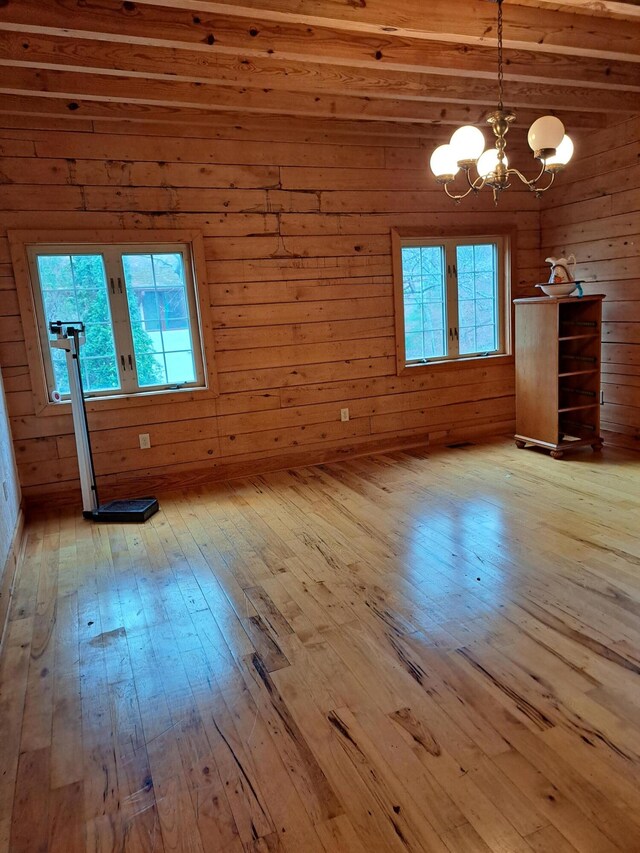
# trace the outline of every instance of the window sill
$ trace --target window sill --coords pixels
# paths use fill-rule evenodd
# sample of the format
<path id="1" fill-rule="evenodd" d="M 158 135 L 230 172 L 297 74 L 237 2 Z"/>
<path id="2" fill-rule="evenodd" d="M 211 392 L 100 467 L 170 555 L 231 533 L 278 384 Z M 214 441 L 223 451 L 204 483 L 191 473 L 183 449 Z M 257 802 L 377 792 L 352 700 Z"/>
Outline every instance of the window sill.
<path id="1" fill-rule="evenodd" d="M 456 370 L 466 366 L 477 367 L 483 364 L 496 366 L 515 363 L 513 354 L 498 353 L 493 355 L 483 356 L 460 357 L 453 359 L 432 360 L 422 363 L 398 365 L 397 375 L 401 376 L 412 375 L 436 371 Z"/>
<path id="2" fill-rule="evenodd" d="M 211 388 L 203 387 L 191 387 L 182 389 L 168 389 L 130 394 L 85 398 L 85 406 L 88 413 L 129 409 L 134 407 L 167 404 L 180 403 L 196 400 L 212 399 L 218 396 Z M 65 400 L 59 403 L 47 401 L 45 405 L 37 408 L 37 416 L 53 416 L 65 414 L 71 410 L 71 400 Z"/>

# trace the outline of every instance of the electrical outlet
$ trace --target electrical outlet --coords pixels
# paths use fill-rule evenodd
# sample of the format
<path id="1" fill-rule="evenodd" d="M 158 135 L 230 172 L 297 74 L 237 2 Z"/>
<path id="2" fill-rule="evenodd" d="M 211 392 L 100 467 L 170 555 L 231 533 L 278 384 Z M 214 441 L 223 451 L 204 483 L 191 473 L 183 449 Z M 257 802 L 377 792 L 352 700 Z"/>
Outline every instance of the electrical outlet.
<path id="1" fill-rule="evenodd" d="M 350 417 L 348 408 L 341 408 L 340 413 L 341 421 L 345 422 L 349 421 Z"/>
<path id="2" fill-rule="evenodd" d="M 151 447 L 150 436 L 149 434 L 139 434 L 139 443 L 141 449 L 148 449 Z"/>

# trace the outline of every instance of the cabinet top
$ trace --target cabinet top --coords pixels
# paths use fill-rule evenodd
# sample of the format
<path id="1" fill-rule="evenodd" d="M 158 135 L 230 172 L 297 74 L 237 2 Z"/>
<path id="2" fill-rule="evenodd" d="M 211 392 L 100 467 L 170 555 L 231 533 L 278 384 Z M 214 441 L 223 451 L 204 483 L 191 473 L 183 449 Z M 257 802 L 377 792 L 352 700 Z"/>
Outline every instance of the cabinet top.
<path id="1" fill-rule="evenodd" d="M 536 297 L 518 298 L 513 300 L 514 304 L 545 303 L 567 303 L 591 301 L 601 301 L 605 298 L 606 294 L 590 294 L 592 295 L 576 296 L 546 296 Z"/>

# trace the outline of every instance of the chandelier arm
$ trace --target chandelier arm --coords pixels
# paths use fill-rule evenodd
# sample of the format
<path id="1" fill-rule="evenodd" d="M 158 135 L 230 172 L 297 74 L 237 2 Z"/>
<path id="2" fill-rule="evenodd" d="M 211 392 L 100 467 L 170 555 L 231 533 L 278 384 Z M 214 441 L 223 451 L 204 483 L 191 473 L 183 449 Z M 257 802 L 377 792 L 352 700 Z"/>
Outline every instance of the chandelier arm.
<path id="1" fill-rule="evenodd" d="M 550 178 L 548 183 L 545 187 L 540 187 L 536 186 L 532 188 L 538 198 L 542 193 L 547 191 L 553 184 L 555 180 L 556 172 L 550 172 Z"/>
<path id="2" fill-rule="evenodd" d="M 483 188 L 486 182 L 486 178 L 479 176 L 472 182 L 469 176 L 469 170 L 466 170 L 466 175 L 469 186 L 465 193 L 457 194 L 451 193 L 448 188 L 449 182 L 443 184 L 443 187 L 447 195 L 455 201 L 459 201 L 467 197 L 472 192 L 477 192 Z"/>
<path id="3" fill-rule="evenodd" d="M 555 172 L 551 170 L 549 182 L 545 187 L 538 187 L 538 182 L 546 170 L 544 164 L 540 172 L 536 178 L 529 180 L 517 169 L 511 167 L 507 170 L 507 174 L 514 174 L 538 197 L 552 186 L 555 180 Z"/>
<path id="4" fill-rule="evenodd" d="M 449 191 L 447 182 L 443 186 L 446 194 L 452 199 L 456 201 L 459 201 L 467 197 L 474 189 L 474 188 L 471 184 L 465 193 L 458 194 L 454 194 Z"/>
<path id="5" fill-rule="evenodd" d="M 482 178 L 479 174 L 472 182 L 469 176 L 469 171 L 467 171 L 467 178 L 469 185 L 469 187 L 475 191 L 478 191 L 483 188 L 486 182 L 486 178 Z"/>
<path id="6" fill-rule="evenodd" d="M 544 163 L 538 175 L 534 178 L 530 180 L 524 174 L 514 167 L 509 167 L 507 170 L 507 174 L 514 174 L 525 184 L 533 191 L 536 191 L 537 187 L 537 183 L 543 175 L 545 170 Z"/>
<path id="7" fill-rule="evenodd" d="M 537 184 L 540 179 L 541 179 L 546 169 L 546 162 L 543 158 L 541 161 L 541 167 L 539 172 L 536 178 L 535 177 L 531 183 Z"/>

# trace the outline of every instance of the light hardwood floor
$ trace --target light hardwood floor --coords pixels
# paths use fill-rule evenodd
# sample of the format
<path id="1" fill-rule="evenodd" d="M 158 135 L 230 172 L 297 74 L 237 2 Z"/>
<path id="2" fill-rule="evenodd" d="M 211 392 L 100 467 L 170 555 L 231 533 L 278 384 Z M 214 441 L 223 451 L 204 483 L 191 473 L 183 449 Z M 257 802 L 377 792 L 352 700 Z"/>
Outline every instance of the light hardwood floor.
<path id="1" fill-rule="evenodd" d="M 640 851 L 640 455 L 607 447 L 599 456 L 587 451 L 560 462 L 501 440 L 475 446 L 412 451 L 272 474 L 161 497 L 162 511 L 144 526 L 98 526 L 67 513 L 31 521 L 2 655 L 0 678 L 0 852 L 95 851 L 221 851 L 480 853 Z"/>

